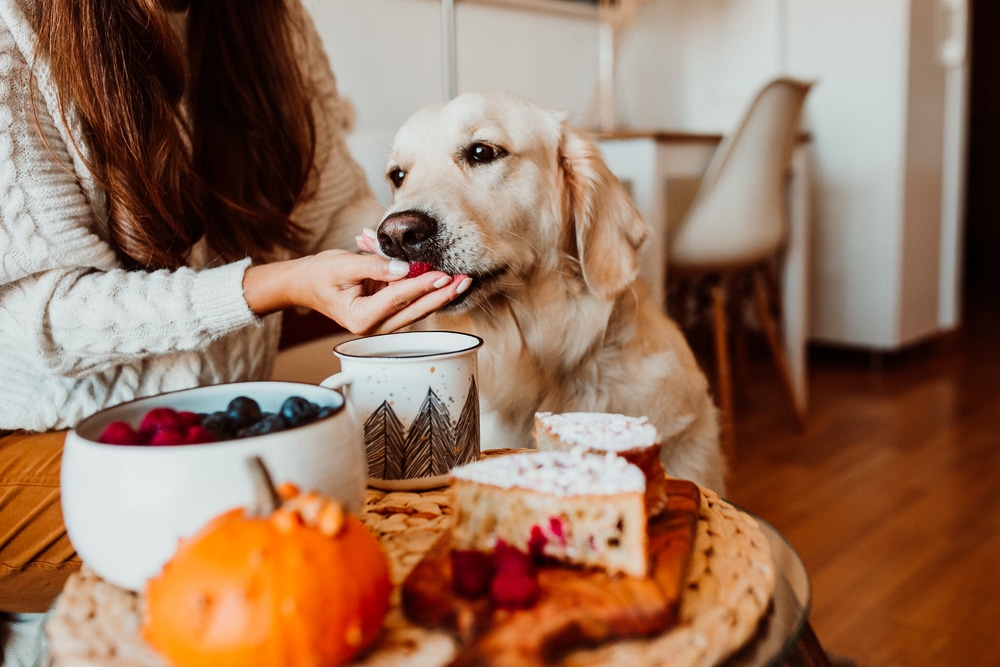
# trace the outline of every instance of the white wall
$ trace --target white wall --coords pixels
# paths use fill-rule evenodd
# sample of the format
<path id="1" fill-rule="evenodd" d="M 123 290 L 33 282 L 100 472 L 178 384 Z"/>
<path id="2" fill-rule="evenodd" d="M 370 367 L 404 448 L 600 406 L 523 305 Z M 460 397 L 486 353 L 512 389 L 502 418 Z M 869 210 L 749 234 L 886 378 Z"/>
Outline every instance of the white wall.
<path id="1" fill-rule="evenodd" d="M 324 42 L 341 91 L 356 107 L 356 130 L 349 143 L 384 204 L 389 191 L 383 180 L 384 154 L 395 130 L 418 108 L 443 100 L 441 8 L 438 0 L 305 0 Z M 597 63 L 597 23 L 591 18 L 527 11 L 485 4 L 456 2 L 457 92 L 485 89 L 501 89 L 523 94 L 550 106 L 567 110 L 573 123 L 584 124 L 595 90 Z M 647 99 L 656 95 L 643 88 Z"/>
<path id="2" fill-rule="evenodd" d="M 945 83 L 940 71 L 932 72 L 940 0 L 655 0 L 642 9 L 640 21 L 622 47 L 618 69 L 616 119 L 620 126 L 722 132 L 732 128 L 756 89 L 773 75 L 786 74 L 816 81 L 805 108 L 803 125 L 812 132 L 814 164 L 810 329 L 813 340 L 891 350 L 957 322 L 947 299 L 955 290 L 954 245 L 962 230 L 940 224 L 943 102 Z M 316 20 L 343 92 L 356 106 L 357 124 L 350 144 L 383 202 L 389 199 L 382 173 L 386 148 L 398 126 L 419 107 L 442 100 L 441 21 L 439 0 L 305 0 Z M 507 89 L 567 111 L 575 124 L 586 126 L 594 122 L 599 37 L 595 20 L 456 0 L 457 90 Z"/>
<path id="3" fill-rule="evenodd" d="M 758 85 L 778 69 L 776 6 L 781 0 L 656 0 L 642 9 L 641 19 L 622 43 L 618 68 L 616 124 L 625 127 L 669 128 L 721 132 L 731 127 Z M 382 155 L 396 128 L 417 109 L 443 99 L 441 13 L 439 0 L 305 0 L 324 42 L 342 92 L 355 106 L 357 117 L 352 146 L 366 170 L 381 181 Z M 575 125 L 595 127 L 598 55 L 597 26 L 595 19 L 456 1 L 456 43 L 458 92 L 503 88 L 567 111 Z"/>
<path id="4" fill-rule="evenodd" d="M 906 56 L 905 0 L 814 0 L 789 3 L 790 60 L 795 64 L 794 73 L 817 81 L 805 111 L 812 126 L 821 129 L 814 134 L 815 163 L 812 291 L 814 336 L 824 341 L 889 348 L 898 343 L 898 279 L 901 269 L 900 224 L 902 200 L 905 120 Z"/>
<path id="5" fill-rule="evenodd" d="M 680 29 L 677 36 L 682 54 L 681 127 L 694 130 L 712 132 L 725 131 L 733 127 L 748 103 L 760 87 L 782 69 L 779 0 L 672 0 L 679 9 Z"/>
<path id="6" fill-rule="evenodd" d="M 780 49 L 776 16 L 779 0 L 657 0 L 643 7 L 639 22 L 621 45 L 616 92 L 616 124 L 625 127 L 669 128 L 720 132 L 730 128 L 757 87 L 779 68 Z M 442 100 L 441 10 L 439 0 L 305 0 L 323 39 L 343 94 L 355 104 L 357 119 L 351 145 L 382 197 L 388 194 L 381 182 L 384 151 L 397 127 L 418 108 Z M 561 15 L 458 0 L 456 6 L 457 91 L 504 88 L 566 111 L 575 125 L 596 126 L 596 90 L 598 57 L 597 24 L 593 18 Z"/>

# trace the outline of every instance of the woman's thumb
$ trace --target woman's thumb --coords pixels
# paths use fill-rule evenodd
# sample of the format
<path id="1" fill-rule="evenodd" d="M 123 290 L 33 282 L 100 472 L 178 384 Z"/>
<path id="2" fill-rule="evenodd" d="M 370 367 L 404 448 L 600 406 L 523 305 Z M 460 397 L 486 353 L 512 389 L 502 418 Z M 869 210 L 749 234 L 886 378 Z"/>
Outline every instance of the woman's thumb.
<path id="1" fill-rule="evenodd" d="M 388 259 L 374 255 L 370 256 L 376 261 L 376 265 L 379 276 L 389 280 L 404 277 L 408 274 L 410 266 L 408 262 L 395 258 Z"/>

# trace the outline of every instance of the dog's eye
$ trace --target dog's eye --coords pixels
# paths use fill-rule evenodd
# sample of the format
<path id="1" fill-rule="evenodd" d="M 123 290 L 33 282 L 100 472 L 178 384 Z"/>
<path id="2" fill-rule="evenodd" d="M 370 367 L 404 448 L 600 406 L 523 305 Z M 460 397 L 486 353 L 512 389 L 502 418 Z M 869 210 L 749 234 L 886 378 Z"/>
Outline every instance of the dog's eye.
<path id="1" fill-rule="evenodd" d="M 395 168 L 390 170 L 387 174 L 387 176 L 392 183 L 394 187 L 398 188 L 401 186 L 406 175 L 406 173 L 403 169 Z"/>
<path id="2" fill-rule="evenodd" d="M 477 142 L 466 148 L 464 152 L 464 157 L 467 162 L 472 165 L 490 163 L 503 156 L 505 153 L 501 148 L 481 142 Z"/>

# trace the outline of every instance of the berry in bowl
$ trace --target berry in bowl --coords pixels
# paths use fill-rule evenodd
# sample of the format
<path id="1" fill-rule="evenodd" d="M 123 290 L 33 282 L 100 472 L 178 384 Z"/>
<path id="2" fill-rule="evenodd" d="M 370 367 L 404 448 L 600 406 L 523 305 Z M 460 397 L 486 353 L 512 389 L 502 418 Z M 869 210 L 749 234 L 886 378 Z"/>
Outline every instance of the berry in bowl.
<path id="1" fill-rule="evenodd" d="M 265 412 L 254 398 L 240 395 L 232 399 L 224 410 L 218 410 L 208 413 L 198 413 L 166 407 L 154 407 L 143 415 L 137 427 L 126 421 L 114 421 L 107 425 L 97 441 L 104 444 L 165 446 L 209 443 L 273 433 L 304 425 L 335 414 L 340 408 L 329 405 L 321 406 L 301 396 L 289 396 L 281 405 L 277 412 Z"/>
<path id="2" fill-rule="evenodd" d="M 254 485 L 247 473 L 247 458 L 260 456 L 276 484 L 289 481 L 304 490 L 314 490 L 342 502 L 350 512 L 361 508 L 367 476 L 362 430 L 355 413 L 339 391 L 315 385 L 290 382 L 247 382 L 200 387 L 141 399 L 110 408 L 84 419 L 68 434 L 62 460 L 61 485 L 63 513 L 68 534 L 81 559 L 105 580 L 127 589 L 140 591 L 149 577 L 156 575 L 177 549 L 179 540 L 191 536 L 210 520 L 228 510 L 253 504 Z"/>

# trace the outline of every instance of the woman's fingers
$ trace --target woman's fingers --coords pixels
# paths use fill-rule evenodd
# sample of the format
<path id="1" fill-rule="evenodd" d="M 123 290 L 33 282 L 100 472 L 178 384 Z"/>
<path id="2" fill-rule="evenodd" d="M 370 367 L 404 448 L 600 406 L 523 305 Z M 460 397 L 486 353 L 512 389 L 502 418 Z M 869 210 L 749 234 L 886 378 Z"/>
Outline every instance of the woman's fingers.
<path id="1" fill-rule="evenodd" d="M 368 323 L 366 333 L 383 333 L 393 331 L 424 318 L 447 304 L 471 286 L 471 279 L 464 275 L 450 276 L 441 272 L 433 271 L 414 278 L 392 282 L 373 295 L 355 300 L 355 305 L 359 310 L 360 319 Z"/>
<path id="2" fill-rule="evenodd" d="M 367 281 L 386 283 L 399 280 L 407 275 L 410 263 L 397 259 L 392 259 L 373 254 L 356 254 L 341 250 L 327 250 L 315 257 L 324 264 L 323 272 L 328 276 L 328 283 L 345 288 Z"/>
<path id="3" fill-rule="evenodd" d="M 472 286 L 472 278 L 462 275 L 438 278 L 432 285 L 442 285 L 432 292 L 428 292 L 387 318 L 378 329 L 387 332 L 396 330 L 423 319 L 429 315 L 449 304 L 453 300 Z M 447 277 L 447 282 L 442 283 Z M 395 283 L 399 285 L 404 283 Z"/>
<path id="4" fill-rule="evenodd" d="M 326 314 L 354 333 L 362 335 L 392 331 L 422 319 L 447 304 L 469 288 L 472 281 L 465 275 L 451 276 L 443 272 L 433 270 L 408 279 L 409 263 L 375 254 L 359 254 L 338 250 L 329 250 L 310 258 L 306 267 L 297 275 L 309 277 L 290 282 L 303 287 L 301 297 L 291 300 L 297 305 L 306 305 Z M 364 242 L 359 242 L 359 247 L 365 247 Z"/>
<path id="5" fill-rule="evenodd" d="M 381 254 L 380 246 L 377 240 L 377 235 L 375 230 L 367 227 L 363 229 L 361 234 L 356 237 L 356 242 L 360 252 L 370 254 Z"/>
<path id="6" fill-rule="evenodd" d="M 410 266 L 407 262 L 374 254 L 356 254 L 341 250 L 329 250 L 318 254 L 297 259 L 248 267 L 244 275 L 244 296 L 250 309 L 261 317 L 291 306 L 308 307 L 326 315 L 354 333 L 361 334 L 392 331 L 421 319 L 444 306 L 471 286 L 471 279 L 463 275 L 452 276 L 440 271 L 429 271 L 413 278 L 407 278 Z"/>

